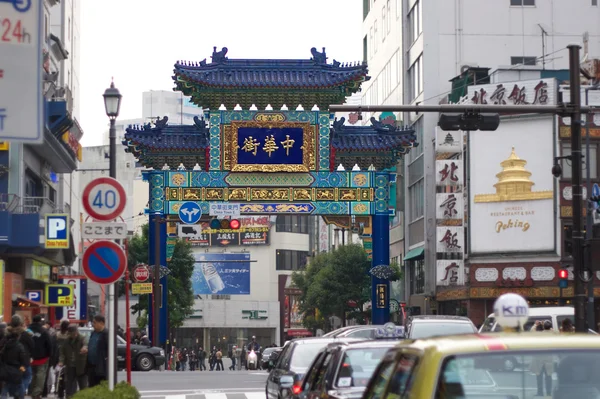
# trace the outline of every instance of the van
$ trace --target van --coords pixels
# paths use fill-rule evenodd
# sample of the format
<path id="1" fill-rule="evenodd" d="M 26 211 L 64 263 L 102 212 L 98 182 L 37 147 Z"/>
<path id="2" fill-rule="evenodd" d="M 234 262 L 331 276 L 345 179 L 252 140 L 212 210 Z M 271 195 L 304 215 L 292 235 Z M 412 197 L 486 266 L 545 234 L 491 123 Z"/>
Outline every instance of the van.
<path id="1" fill-rule="evenodd" d="M 559 334 L 562 321 L 568 318 L 574 323 L 574 308 L 565 306 L 566 307 L 549 307 L 529 308 L 529 318 L 523 328 L 524 331 L 530 331 L 536 321 L 540 321 L 551 320 L 554 332 Z M 489 332 L 498 332 L 503 331 L 501 327 L 496 321 L 494 314 L 493 313 L 489 315 L 480 328 L 479 333 Z"/>

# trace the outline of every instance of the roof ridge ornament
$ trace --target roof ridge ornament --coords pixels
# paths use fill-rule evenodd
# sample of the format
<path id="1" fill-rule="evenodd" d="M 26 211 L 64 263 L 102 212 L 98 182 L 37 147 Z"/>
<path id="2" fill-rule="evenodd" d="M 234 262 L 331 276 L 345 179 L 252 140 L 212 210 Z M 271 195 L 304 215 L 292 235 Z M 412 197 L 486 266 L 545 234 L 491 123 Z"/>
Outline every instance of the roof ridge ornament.
<path id="1" fill-rule="evenodd" d="M 226 57 L 227 51 L 228 53 L 228 48 L 223 46 L 222 50 L 217 52 L 217 48 L 215 45 L 213 48 L 213 53 L 211 57 L 212 61 L 212 63 L 220 63 L 225 61 L 229 59 Z"/>
<path id="2" fill-rule="evenodd" d="M 161 120 L 159 116 L 157 119 L 154 123 L 156 128 L 161 129 L 165 127 L 166 127 L 168 120 L 168 116 L 164 116 Z"/>
<path id="3" fill-rule="evenodd" d="M 206 129 L 207 125 L 207 124 L 204 118 L 199 118 L 197 115 L 193 117 L 193 120 L 196 127 L 203 131 Z"/>
<path id="4" fill-rule="evenodd" d="M 370 120 L 373 127 L 377 132 L 388 133 L 392 133 L 397 131 L 398 130 L 396 126 L 389 124 L 387 124 L 377 120 L 375 117 L 371 117 Z"/>
<path id="5" fill-rule="evenodd" d="M 314 47 L 310 49 L 313 56 L 312 60 L 318 65 L 327 65 L 327 58 L 326 54 L 325 47 L 322 48 L 322 52 L 318 52 L 318 50 Z M 334 60 L 334 62 L 338 62 L 336 61 Z"/>

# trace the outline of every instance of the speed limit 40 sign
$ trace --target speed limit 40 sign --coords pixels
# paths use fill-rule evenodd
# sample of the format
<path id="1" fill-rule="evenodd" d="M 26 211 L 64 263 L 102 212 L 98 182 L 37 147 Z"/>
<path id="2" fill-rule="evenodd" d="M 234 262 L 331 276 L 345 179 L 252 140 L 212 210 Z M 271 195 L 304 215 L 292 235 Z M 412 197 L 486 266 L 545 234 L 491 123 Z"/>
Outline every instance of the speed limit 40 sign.
<path id="1" fill-rule="evenodd" d="M 124 209 L 126 204 L 126 194 L 122 185 L 115 179 L 108 177 L 102 177 L 92 180 L 85 188 L 82 196 L 83 206 L 86 212 L 93 218 L 99 221 L 111 221 L 120 216 Z"/>

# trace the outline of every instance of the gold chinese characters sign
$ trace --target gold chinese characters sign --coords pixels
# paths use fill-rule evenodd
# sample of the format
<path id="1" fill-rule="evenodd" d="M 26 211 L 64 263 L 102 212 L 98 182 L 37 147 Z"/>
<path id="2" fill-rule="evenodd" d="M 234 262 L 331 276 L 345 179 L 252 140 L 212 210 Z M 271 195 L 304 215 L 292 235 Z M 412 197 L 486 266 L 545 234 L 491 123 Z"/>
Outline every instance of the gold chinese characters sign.
<path id="1" fill-rule="evenodd" d="M 358 214 L 367 212 L 368 209 L 364 203 L 373 201 L 374 197 L 374 188 L 298 188 L 292 187 L 288 188 L 280 187 L 246 187 L 224 188 L 196 188 L 166 187 L 166 199 L 170 201 L 319 201 L 334 202 L 341 201 L 360 202 L 356 204 L 357 208 L 354 213 Z"/>
<path id="2" fill-rule="evenodd" d="M 316 170 L 315 145 L 315 138 L 316 130 L 310 123 L 294 122 L 262 121 L 234 121 L 229 125 L 223 126 L 223 169 L 235 172 L 307 172 Z"/>

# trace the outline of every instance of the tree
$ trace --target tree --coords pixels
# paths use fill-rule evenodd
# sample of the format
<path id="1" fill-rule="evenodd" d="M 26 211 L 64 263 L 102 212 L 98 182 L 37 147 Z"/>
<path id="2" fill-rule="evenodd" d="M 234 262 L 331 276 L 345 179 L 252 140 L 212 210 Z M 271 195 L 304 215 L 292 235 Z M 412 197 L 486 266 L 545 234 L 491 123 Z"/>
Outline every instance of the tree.
<path id="1" fill-rule="evenodd" d="M 167 299 L 168 303 L 170 327 L 175 328 L 182 326 L 185 319 L 193 314 L 194 297 L 191 280 L 194 269 L 195 260 L 193 254 L 190 244 L 182 240 L 177 240 L 171 260 L 167 265 L 170 270 L 168 277 L 168 288 Z M 148 265 L 149 231 L 149 225 L 145 224 L 142 228 L 142 234 L 134 236 L 129 242 L 128 252 L 129 256 L 128 261 L 128 265 L 131 271 L 138 264 L 143 263 Z M 148 321 L 148 304 L 149 295 L 140 295 L 138 303 L 131 307 L 132 313 L 138 313 L 136 321 L 139 328 L 146 328 Z"/>
<path id="2" fill-rule="evenodd" d="M 362 245 L 353 244 L 340 247 L 331 252 L 319 254 L 310 262 L 305 271 L 293 273 L 292 278 L 293 283 L 302 293 L 300 297 L 301 304 L 300 309 L 304 316 L 303 323 L 305 327 L 313 330 L 318 328 L 326 329 L 330 316 L 339 316 L 345 324 L 346 317 L 356 320 L 360 323 L 366 323 L 370 317 L 370 310 L 363 311 L 364 305 L 371 301 L 371 278 L 369 271 L 372 265 Z M 389 265 L 394 272 L 391 281 L 396 281 L 402 278 L 402 273 L 397 263 L 393 263 Z"/>

